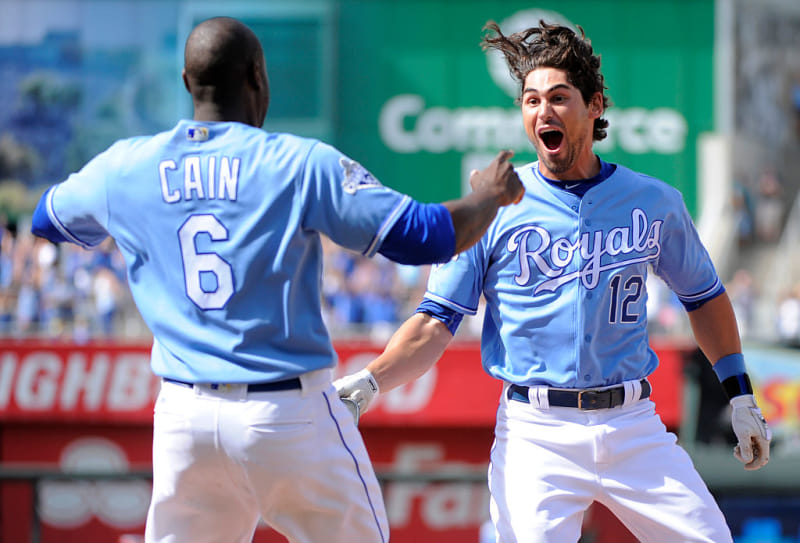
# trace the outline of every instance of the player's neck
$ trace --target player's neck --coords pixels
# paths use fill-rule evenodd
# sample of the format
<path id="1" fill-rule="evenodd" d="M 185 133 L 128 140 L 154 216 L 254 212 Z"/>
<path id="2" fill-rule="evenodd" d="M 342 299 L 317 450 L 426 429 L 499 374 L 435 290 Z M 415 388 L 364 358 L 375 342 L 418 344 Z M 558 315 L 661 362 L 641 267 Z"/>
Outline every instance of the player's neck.
<path id="1" fill-rule="evenodd" d="M 242 107 L 236 105 L 225 107 L 218 104 L 208 102 L 194 103 L 194 111 L 193 118 L 195 121 L 216 122 L 238 122 L 246 124 L 253 124 Z"/>
<path id="2" fill-rule="evenodd" d="M 540 160 L 538 165 L 540 173 L 545 177 L 552 180 L 561 181 L 580 181 L 590 179 L 598 175 L 601 169 L 601 163 L 598 156 L 592 152 L 587 156 L 583 157 L 574 164 L 567 170 L 556 172 L 551 171 L 544 162 Z"/>

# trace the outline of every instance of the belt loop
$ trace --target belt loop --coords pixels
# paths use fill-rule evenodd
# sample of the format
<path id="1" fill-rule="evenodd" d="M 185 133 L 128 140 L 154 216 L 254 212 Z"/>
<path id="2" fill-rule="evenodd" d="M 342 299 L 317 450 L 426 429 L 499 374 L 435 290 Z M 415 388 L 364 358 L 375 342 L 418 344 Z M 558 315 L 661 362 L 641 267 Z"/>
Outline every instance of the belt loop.
<path id="1" fill-rule="evenodd" d="M 300 394 L 304 397 L 313 392 L 315 393 L 331 384 L 333 380 L 333 370 L 329 368 L 322 368 L 324 369 L 315 370 L 304 373 L 299 376 L 301 383 L 301 389 Z"/>
<path id="2" fill-rule="evenodd" d="M 625 391 L 623 406 L 627 406 L 636 402 L 641 398 L 642 389 L 641 380 L 630 380 L 623 383 Z"/>
<path id="3" fill-rule="evenodd" d="M 550 406 L 549 401 L 548 391 L 548 387 L 540 386 L 529 387 L 529 399 L 531 403 L 541 409 L 549 409 Z"/>

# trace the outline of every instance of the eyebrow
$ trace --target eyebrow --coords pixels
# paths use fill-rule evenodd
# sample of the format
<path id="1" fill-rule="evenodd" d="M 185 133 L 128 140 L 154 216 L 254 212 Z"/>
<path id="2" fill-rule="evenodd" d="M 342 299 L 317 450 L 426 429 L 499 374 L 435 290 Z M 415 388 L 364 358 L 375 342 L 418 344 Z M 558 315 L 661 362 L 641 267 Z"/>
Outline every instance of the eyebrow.
<path id="1" fill-rule="evenodd" d="M 564 83 L 560 83 L 542 91 L 546 94 L 558 89 L 564 88 L 565 89 L 570 89 L 571 87 Z M 538 89 L 532 88 L 525 88 L 523 91 L 523 95 L 532 92 L 539 92 Z"/>

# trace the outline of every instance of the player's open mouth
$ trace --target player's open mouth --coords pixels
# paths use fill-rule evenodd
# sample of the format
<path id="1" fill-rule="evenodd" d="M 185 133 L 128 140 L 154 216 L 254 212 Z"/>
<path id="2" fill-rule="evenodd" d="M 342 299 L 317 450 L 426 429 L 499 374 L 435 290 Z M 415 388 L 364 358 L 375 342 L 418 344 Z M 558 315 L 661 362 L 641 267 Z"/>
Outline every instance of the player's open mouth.
<path id="1" fill-rule="evenodd" d="M 547 149 L 551 151 L 557 151 L 560 147 L 564 137 L 563 133 L 555 130 L 542 130 L 539 135 L 542 142 Z"/>

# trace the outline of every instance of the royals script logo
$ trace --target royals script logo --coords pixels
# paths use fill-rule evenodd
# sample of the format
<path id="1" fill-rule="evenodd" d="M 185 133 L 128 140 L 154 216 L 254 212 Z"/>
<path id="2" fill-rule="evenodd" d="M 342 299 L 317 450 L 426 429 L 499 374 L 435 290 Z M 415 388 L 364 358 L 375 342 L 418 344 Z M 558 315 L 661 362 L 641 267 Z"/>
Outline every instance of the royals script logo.
<path id="1" fill-rule="evenodd" d="M 510 237 L 507 243 L 508 251 L 517 253 L 521 273 L 515 277 L 515 282 L 522 287 L 531 281 L 531 262 L 548 279 L 541 282 L 534 290 L 534 295 L 547 291 L 554 291 L 567 282 L 580 278 L 586 288 L 592 289 L 597 286 L 602 272 L 658 258 L 661 250 L 660 235 L 662 220 L 649 221 L 643 209 L 635 208 L 631 214 L 631 226 L 611 228 L 604 236 L 604 231 L 584 232 L 575 243 L 566 238 L 552 240 L 549 231 L 541 226 L 530 225 L 519 228 Z M 569 273 L 564 272 L 577 256 L 585 263 L 580 270 Z"/>

